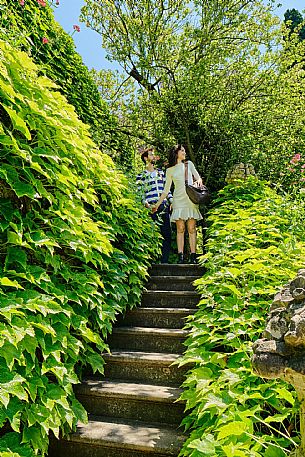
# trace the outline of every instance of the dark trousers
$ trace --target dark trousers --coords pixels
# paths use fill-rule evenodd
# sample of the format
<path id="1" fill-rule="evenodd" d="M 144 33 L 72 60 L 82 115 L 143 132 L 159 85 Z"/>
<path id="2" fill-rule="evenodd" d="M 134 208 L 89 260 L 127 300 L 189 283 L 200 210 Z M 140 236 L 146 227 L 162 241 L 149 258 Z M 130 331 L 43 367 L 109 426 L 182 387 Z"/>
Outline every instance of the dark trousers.
<path id="1" fill-rule="evenodd" d="M 153 213 L 151 216 L 154 221 L 159 221 L 160 225 L 160 231 L 163 238 L 162 247 L 162 252 L 161 263 L 168 263 L 170 251 L 171 241 L 171 230 L 169 210 L 169 206 L 164 206 L 164 204 L 161 204 L 157 212 Z"/>

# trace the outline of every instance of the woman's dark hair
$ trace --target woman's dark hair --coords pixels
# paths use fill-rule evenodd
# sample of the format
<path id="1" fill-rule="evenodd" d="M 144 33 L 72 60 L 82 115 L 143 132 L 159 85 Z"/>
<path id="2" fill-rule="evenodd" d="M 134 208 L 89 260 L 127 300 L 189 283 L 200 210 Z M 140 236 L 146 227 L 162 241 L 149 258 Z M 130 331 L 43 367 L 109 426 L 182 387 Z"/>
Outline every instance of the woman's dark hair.
<path id="1" fill-rule="evenodd" d="M 183 147 L 183 145 L 181 144 L 176 144 L 169 152 L 169 160 L 168 158 L 169 165 L 167 166 L 171 167 L 177 164 L 178 157 L 178 153 Z"/>

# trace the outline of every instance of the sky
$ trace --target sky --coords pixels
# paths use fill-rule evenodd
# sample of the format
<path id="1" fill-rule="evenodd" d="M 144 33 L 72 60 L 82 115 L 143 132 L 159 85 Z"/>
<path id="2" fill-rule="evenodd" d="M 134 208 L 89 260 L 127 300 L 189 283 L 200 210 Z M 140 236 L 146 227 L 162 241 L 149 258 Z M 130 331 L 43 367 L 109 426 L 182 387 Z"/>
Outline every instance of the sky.
<path id="1" fill-rule="evenodd" d="M 73 25 L 79 25 L 81 29 L 80 33 L 76 32 L 73 35 L 76 46 L 76 50 L 82 57 L 84 62 L 90 69 L 94 68 L 98 70 L 103 69 L 121 69 L 116 62 L 109 62 L 106 58 L 106 52 L 103 50 L 100 35 L 90 29 L 86 28 L 84 24 L 79 22 L 80 9 L 84 5 L 85 1 L 83 0 L 60 0 L 60 4 L 54 11 L 55 19 L 59 22 L 66 32 L 72 34 L 73 30 Z M 282 17 L 287 9 L 295 8 L 301 12 L 303 12 L 305 5 L 304 0 L 281 0 L 281 5 L 278 9 L 278 15 Z"/>

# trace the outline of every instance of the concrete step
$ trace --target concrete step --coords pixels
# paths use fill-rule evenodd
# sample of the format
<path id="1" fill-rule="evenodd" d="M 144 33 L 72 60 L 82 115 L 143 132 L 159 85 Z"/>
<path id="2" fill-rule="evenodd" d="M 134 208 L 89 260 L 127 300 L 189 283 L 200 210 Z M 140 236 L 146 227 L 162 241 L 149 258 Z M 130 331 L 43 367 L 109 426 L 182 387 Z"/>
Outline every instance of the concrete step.
<path id="1" fill-rule="evenodd" d="M 90 414 L 99 415 L 115 418 L 119 418 L 130 419 L 154 423 L 165 423 L 179 426 L 183 418 L 183 414 L 185 402 L 178 400 L 183 390 L 179 388 L 172 387 L 158 386 L 150 384 L 134 383 L 123 381 L 87 379 L 81 384 L 74 387 L 76 395 L 79 400 Z"/>
<path id="2" fill-rule="evenodd" d="M 175 275 L 177 276 L 152 276 L 146 286 L 148 290 L 173 290 L 192 291 L 196 289 L 193 283 L 196 279 L 200 278 L 202 276 L 181 276 Z"/>
<path id="3" fill-rule="evenodd" d="M 194 276 L 202 276 L 204 272 L 204 268 L 198 265 L 194 264 L 153 264 L 150 270 L 150 276 L 187 276 L 185 275 Z"/>
<path id="4" fill-rule="evenodd" d="M 161 457 L 178 456 L 179 452 L 186 437 L 182 433 L 171 427 L 152 425 L 136 421 L 113 421 L 108 418 L 92 416 L 86 425 L 79 423 L 76 433 L 70 435 L 69 440 L 61 440 L 60 442 L 53 440 L 50 448 L 49 457 L 66 457 L 70 456 L 77 457 Z"/>
<path id="5" fill-rule="evenodd" d="M 105 377 L 107 378 L 149 383 L 157 385 L 172 386 L 179 387 L 185 379 L 185 374 L 187 370 L 191 368 L 191 365 L 184 365 L 182 368 L 172 364 L 180 359 L 181 355 L 177 354 L 134 351 L 114 351 L 110 354 L 102 354 L 106 362 L 105 367 Z"/>
<path id="6" fill-rule="evenodd" d="M 163 307 L 170 308 L 168 307 L 185 308 L 196 308 L 198 303 L 200 299 L 200 295 L 195 291 L 171 291 L 156 290 L 152 291 L 143 291 L 141 305 L 145 307 Z"/>
<path id="7" fill-rule="evenodd" d="M 183 344 L 189 333 L 189 331 L 180 329 L 158 328 L 138 327 L 118 327 L 114 328 L 112 334 L 108 337 L 107 342 L 111 348 L 127 350 L 147 351 L 167 353 L 182 353 L 185 349 Z"/>
<path id="8" fill-rule="evenodd" d="M 118 319 L 117 324 L 119 326 L 125 325 L 128 326 L 135 325 L 133 326 L 150 327 L 173 328 L 183 328 L 186 323 L 187 317 L 195 313 L 197 309 L 181 308 L 150 308 L 140 307 L 134 309 L 127 312 L 125 316 Z"/>

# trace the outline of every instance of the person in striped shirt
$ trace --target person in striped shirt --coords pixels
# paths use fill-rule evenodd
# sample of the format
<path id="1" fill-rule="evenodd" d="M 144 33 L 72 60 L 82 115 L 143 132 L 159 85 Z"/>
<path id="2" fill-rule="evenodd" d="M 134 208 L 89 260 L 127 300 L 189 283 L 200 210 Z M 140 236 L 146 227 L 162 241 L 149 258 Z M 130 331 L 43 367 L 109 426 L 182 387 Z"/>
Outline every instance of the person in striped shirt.
<path id="1" fill-rule="evenodd" d="M 156 158 L 154 148 L 150 147 L 145 149 L 141 154 L 141 158 L 145 166 L 145 170 L 141 173 L 137 175 L 136 180 L 138 191 L 141 197 L 143 205 L 147 208 L 152 208 L 154 204 L 158 201 L 160 196 L 164 192 L 165 176 L 164 172 L 160 169 L 155 168 Z M 154 221 L 158 220 L 160 223 L 160 230 L 163 238 L 161 263 L 168 263 L 170 251 L 171 241 L 170 208 L 172 201 L 172 194 L 169 192 L 159 207 L 157 212 L 150 214 Z"/>

